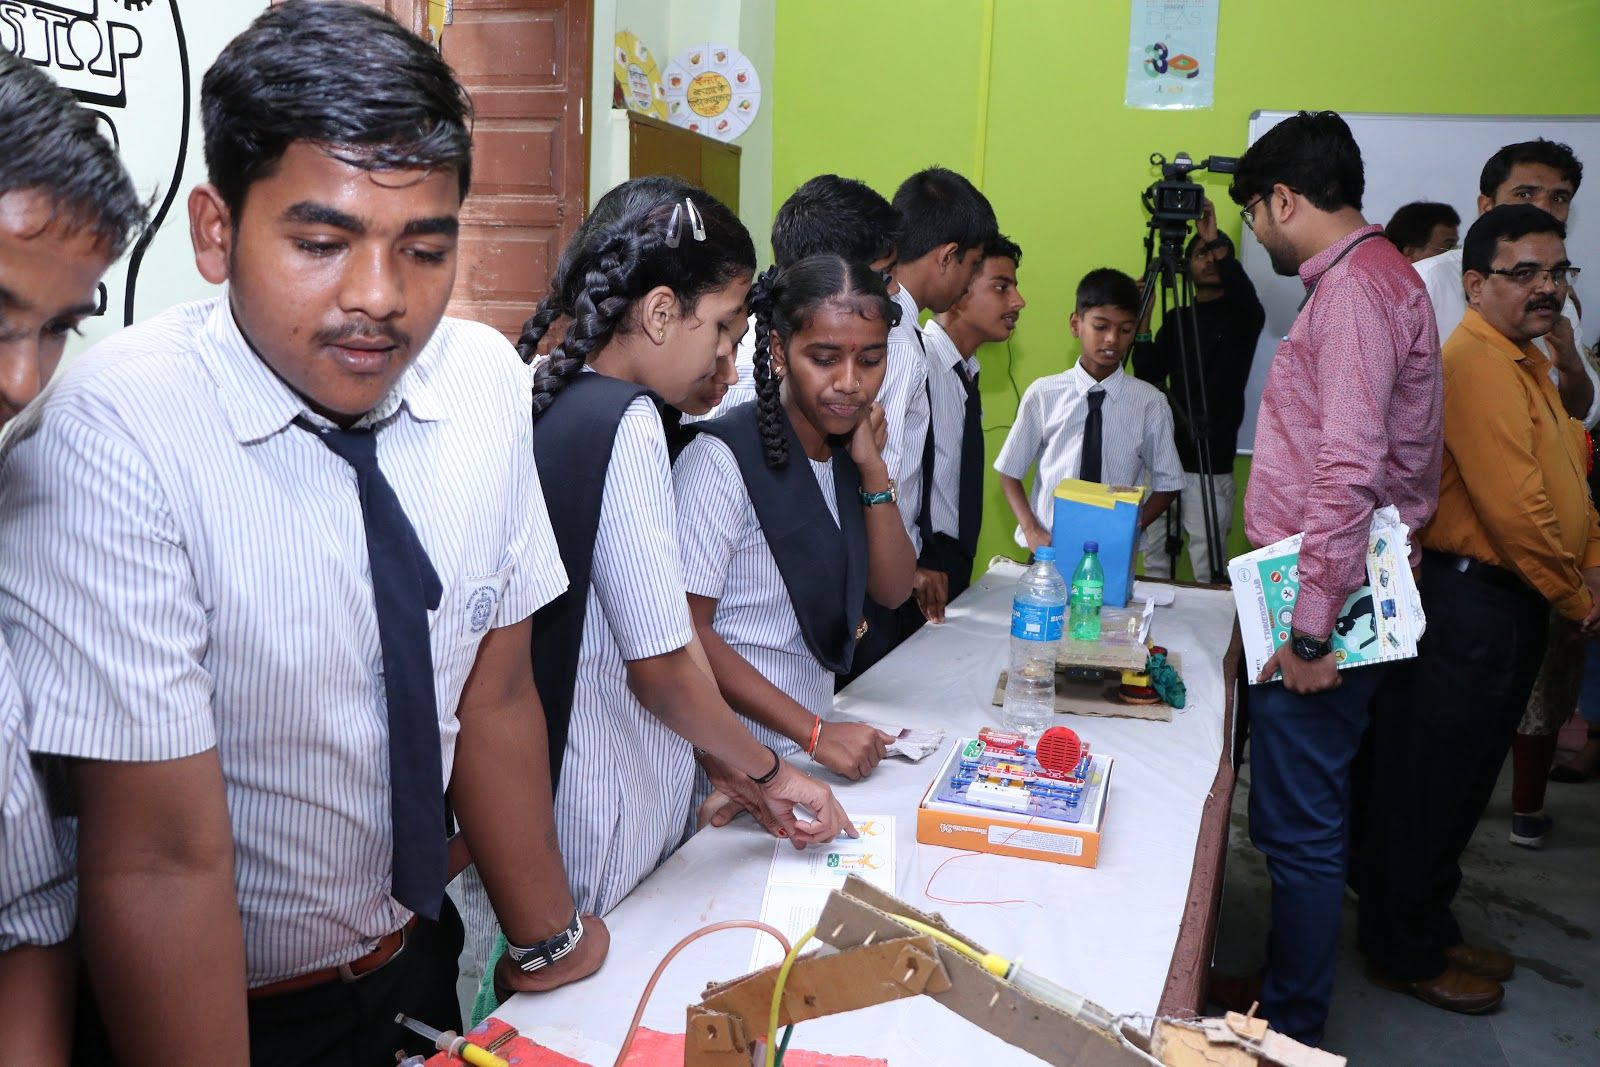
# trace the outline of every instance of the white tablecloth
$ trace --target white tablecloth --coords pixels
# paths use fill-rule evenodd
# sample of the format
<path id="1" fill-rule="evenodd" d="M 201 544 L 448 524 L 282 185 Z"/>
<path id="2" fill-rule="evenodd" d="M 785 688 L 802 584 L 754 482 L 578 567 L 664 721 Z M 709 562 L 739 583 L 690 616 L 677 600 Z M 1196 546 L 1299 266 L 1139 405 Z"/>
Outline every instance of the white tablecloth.
<path id="1" fill-rule="evenodd" d="M 1156 609 L 1151 637 L 1177 654 L 1188 690 L 1188 706 L 1169 723 L 1102 717 L 1063 717 L 1095 750 L 1116 758 L 1098 867 L 1090 869 L 989 855 L 964 857 L 946 866 L 931 888 L 937 896 L 961 900 L 1024 899 L 1021 905 L 949 905 L 932 900 L 923 892 L 935 868 L 957 850 L 916 843 L 914 811 L 944 752 L 914 764 L 888 759 L 864 782 L 834 784 L 848 811 L 897 816 L 897 895 L 920 908 L 937 912 L 977 942 L 1118 1013 L 1153 1013 L 1162 994 L 1187 896 L 1201 814 L 1221 756 L 1225 702 L 1221 666 L 1232 631 L 1233 603 L 1228 592 L 1180 588 L 1174 605 Z M 591 1063 L 609 1064 L 623 1038 L 629 1014 L 651 970 L 672 943 L 709 921 L 758 917 L 774 841 L 745 817 L 730 827 L 700 833 L 606 917 L 613 940 L 609 958 L 599 975 L 551 994 L 515 997 L 495 1013 L 541 1042 Z M 836 698 L 839 712 L 851 718 L 947 731 L 946 746 L 998 720 L 991 702 L 998 673 L 1004 667 L 1011 594 L 1022 568 L 1000 563 L 948 608 L 946 623 L 922 630 Z M 990 1036 L 926 998 L 914 998 L 798 1026 L 795 1048 L 878 1057 L 899 1065 L 1037 1063 L 1032 1057 Z M 709 983 L 744 974 L 756 932 L 741 930 L 711 934 L 680 954 L 657 986 L 643 1024 L 660 1031 L 682 1033 L 685 1009 Z"/>

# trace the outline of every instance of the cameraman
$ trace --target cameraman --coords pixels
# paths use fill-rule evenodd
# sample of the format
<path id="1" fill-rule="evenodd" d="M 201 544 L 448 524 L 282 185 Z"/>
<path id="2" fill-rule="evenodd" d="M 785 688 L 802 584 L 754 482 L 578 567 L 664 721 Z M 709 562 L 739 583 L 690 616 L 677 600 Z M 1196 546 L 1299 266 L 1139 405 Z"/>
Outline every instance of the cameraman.
<path id="1" fill-rule="evenodd" d="M 1214 206 L 1207 198 L 1186 253 L 1189 271 L 1194 283 L 1194 307 L 1173 308 L 1152 342 L 1146 319 L 1132 353 L 1134 374 L 1167 392 L 1175 418 L 1177 449 L 1186 475 L 1178 507 L 1168 512 L 1165 523 L 1152 524 L 1144 536 L 1145 573 L 1153 577 L 1172 578 L 1175 564 L 1168 544 L 1182 543 L 1177 523 L 1189 534 L 1189 553 L 1196 581 L 1222 580 L 1211 574 L 1200 474 L 1209 473 L 1219 536 L 1219 563 L 1226 565 L 1226 546 L 1234 511 L 1235 489 L 1233 471 L 1238 435 L 1244 412 L 1244 394 L 1265 314 L 1252 283 L 1234 255 L 1233 242 L 1218 230 Z M 1187 318 L 1192 312 L 1198 326 L 1199 350 L 1189 354 L 1201 380 L 1188 384 L 1177 331 L 1191 329 Z M 1203 389 L 1209 448 L 1208 463 L 1202 463 L 1195 444 L 1197 413 L 1188 408 L 1192 388 L 1197 400 Z"/>

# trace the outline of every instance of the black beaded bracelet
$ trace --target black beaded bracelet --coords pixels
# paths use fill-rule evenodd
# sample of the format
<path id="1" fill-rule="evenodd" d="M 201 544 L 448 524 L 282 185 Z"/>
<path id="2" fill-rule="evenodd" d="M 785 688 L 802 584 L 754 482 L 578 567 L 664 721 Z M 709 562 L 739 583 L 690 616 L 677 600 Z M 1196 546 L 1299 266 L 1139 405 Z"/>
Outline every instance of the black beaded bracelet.
<path id="1" fill-rule="evenodd" d="M 748 776 L 757 786 L 765 786 L 776 778 L 782 766 L 782 760 L 770 746 L 764 746 L 774 758 L 774 765 L 771 771 L 760 777 Z"/>

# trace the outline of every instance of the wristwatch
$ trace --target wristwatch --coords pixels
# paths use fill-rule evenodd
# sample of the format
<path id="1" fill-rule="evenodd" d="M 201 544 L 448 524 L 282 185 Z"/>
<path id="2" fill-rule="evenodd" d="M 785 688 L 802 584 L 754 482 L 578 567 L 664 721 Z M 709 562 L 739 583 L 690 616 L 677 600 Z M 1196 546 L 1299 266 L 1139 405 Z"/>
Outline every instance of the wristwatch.
<path id="1" fill-rule="evenodd" d="M 1304 661 L 1313 662 L 1326 656 L 1331 650 L 1330 642 L 1326 639 L 1320 639 L 1294 631 L 1292 635 L 1291 648 L 1296 656 Z"/>
<path id="2" fill-rule="evenodd" d="M 559 961 L 572 952 L 582 940 L 584 929 L 580 915 L 575 911 L 572 921 L 562 932 L 529 946 L 522 946 L 508 943 L 508 954 L 516 966 L 524 972 L 533 973 Z"/>
<path id="3" fill-rule="evenodd" d="M 897 493 L 895 480 L 891 478 L 887 489 L 881 492 L 871 493 L 864 490 L 860 490 L 860 498 L 864 506 L 871 506 L 896 503 Z"/>

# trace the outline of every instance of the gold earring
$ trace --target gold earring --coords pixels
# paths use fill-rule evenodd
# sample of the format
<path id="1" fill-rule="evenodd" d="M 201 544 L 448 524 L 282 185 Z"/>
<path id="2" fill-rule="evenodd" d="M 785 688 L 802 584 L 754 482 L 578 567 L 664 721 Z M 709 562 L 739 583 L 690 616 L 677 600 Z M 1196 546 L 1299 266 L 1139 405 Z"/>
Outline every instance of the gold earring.
<path id="1" fill-rule="evenodd" d="M 658 343 L 664 342 L 665 332 L 664 328 L 660 328 L 657 332 L 657 339 Z"/>

